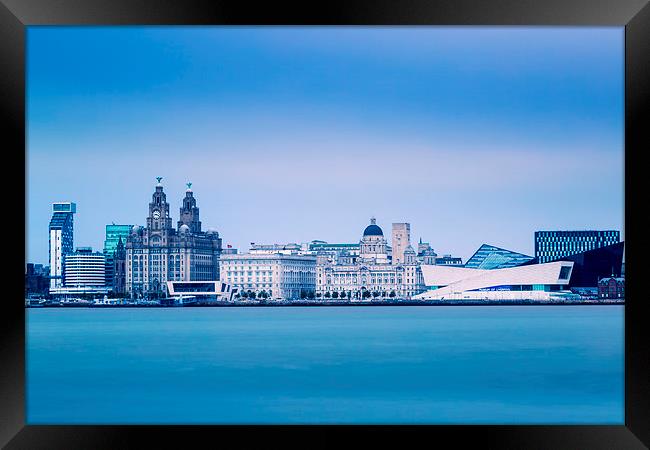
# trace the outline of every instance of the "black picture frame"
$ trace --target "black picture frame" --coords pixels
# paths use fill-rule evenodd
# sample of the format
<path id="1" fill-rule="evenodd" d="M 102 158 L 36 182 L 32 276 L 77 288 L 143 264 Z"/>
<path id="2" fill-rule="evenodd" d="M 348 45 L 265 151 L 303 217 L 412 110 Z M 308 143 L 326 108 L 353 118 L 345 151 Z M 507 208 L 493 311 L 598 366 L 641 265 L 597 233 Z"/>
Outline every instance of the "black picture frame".
<path id="1" fill-rule="evenodd" d="M 5 155 L 11 156 L 7 173 L 25 173 L 25 69 L 26 25 L 147 25 L 151 24 L 278 25 L 480 25 L 625 26 L 625 215 L 627 300 L 625 306 L 625 425 L 609 426 L 296 426 L 25 426 L 25 309 L 18 292 L 24 269 L 15 256 L 24 254 L 25 248 L 7 231 L 7 241 L 17 249 L 8 251 L 10 291 L 4 295 L 1 309 L 3 318 L 0 374 L 0 443 L 10 449 L 68 448 L 123 448 L 145 443 L 147 447 L 193 446 L 203 442 L 210 446 L 224 445 L 227 439 L 236 439 L 239 446 L 249 446 L 255 438 L 286 445 L 296 442 L 311 446 L 310 442 L 327 445 L 341 445 L 341 432 L 360 434 L 362 438 L 399 445 L 416 432 L 427 446 L 442 442 L 488 448 L 562 448 L 580 449 L 647 448 L 650 444 L 650 352 L 646 301 L 641 291 L 643 225 L 643 167 L 640 163 L 643 150 L 648 150 L 648 112 L 650 104 L 650 7 L 647 0 L 551 0 L 543 1 L 503 0 L 460 0 L 350 1 L 304 2 L 300 5 L 268 2 L 253 6 L 244 2 L 195 0 L 0 0 L 0 99 Z M 19 213 L 7 213 L 13 221 L 20 221 Z M 310 432 L 297 441 L 296 432 Z M 9 191 L 6 201 L 16 203 Z"/>

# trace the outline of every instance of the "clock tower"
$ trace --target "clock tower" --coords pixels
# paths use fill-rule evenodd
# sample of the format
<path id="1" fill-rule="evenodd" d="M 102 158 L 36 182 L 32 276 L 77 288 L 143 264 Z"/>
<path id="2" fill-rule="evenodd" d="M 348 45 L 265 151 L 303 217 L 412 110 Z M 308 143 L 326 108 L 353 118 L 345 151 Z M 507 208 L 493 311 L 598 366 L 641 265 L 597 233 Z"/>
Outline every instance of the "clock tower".
<path id="1" fill-rule="evenodd" d="M 163 191 L 163 187 L 161 183 L 162 177 L 157 177 L 158 183 L 152 197 L 152 201 L 149 205 L 149 214 L 147 218 L 147 227 L 151 234 L 166 234 L 166 231 L 172 228 L 172 222 L 169 213 L 169 204 L 166 200 L 166 195 Z"/>

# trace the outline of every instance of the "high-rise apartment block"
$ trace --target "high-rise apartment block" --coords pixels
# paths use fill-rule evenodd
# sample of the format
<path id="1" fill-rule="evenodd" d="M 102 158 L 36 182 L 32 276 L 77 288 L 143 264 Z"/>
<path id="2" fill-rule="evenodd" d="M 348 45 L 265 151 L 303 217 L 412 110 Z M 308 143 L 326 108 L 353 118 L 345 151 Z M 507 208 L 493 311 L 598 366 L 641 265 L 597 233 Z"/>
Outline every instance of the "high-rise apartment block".
<path id="1" fill-rule="evenodd" d="M 63 284 L 65 255 L 73 252 L 73 217 L 76 212 L 76 204 L 71 202 L 57 202 L 52 205 L 53 214 L 49 224 L 49 252 L 50 274 L 50 289 L 60 288 Z"/>

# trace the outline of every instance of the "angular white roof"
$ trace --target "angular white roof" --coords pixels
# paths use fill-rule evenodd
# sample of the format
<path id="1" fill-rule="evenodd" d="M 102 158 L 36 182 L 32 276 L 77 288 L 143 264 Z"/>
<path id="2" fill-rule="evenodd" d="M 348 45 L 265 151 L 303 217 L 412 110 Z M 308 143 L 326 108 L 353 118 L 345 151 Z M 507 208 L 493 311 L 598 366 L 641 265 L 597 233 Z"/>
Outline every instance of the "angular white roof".
<path id="1" fill-rule="evenodd" d="M 537 284 L 550 285 L 565 285 L 569 282 L 573 266 L 573 261 L 559 261 L 555 262 L 499 269 L 487 270 L 431 265 L 425 265 L 421 266 L 426 286 L 446 286 L 433 291 L 428 291 L 417 296 L 414 298 L 426 298 L 433 295 L 438 296 L 474 290 L 496 286 L 509 285 L 533 285 Z M 566 278 L 560 279 L 561 267 L 567 267 L 571 269 L 565 274 Z"/>

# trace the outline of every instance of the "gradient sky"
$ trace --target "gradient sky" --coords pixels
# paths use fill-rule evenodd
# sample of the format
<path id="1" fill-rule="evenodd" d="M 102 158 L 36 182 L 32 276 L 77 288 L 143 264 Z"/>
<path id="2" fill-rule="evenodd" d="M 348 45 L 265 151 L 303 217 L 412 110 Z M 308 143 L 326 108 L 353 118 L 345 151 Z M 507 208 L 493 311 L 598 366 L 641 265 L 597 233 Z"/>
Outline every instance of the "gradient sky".
<path id="1" fill-rule="evenodd" d="M 29 262 L 48 263 L 48 225 L 53 201 L 76 201 L 75 245 L 102 249 L 106 223 L 144 224 L 157 176 L 162 176 L 175 226 L 186 182 L 191 180 L 204 227 L 215 227 L 226 243 L 247 251 L 249 243 L 305 242 L 316 238 L 330 242 L 357 242 L 373 214 L 389 238 L 392 222 L 410 222 L 413 243 L 421 237 L 439 253 L 468 258 L 484 242 L 533 255 L 533 231 L 549 229 L 623 229 L 624 87 L 624 28 L 504 27 L 31 27 L 27 31 L 27 257 Z"/>

